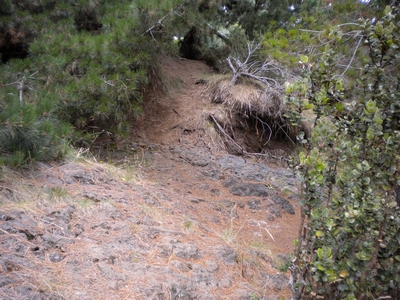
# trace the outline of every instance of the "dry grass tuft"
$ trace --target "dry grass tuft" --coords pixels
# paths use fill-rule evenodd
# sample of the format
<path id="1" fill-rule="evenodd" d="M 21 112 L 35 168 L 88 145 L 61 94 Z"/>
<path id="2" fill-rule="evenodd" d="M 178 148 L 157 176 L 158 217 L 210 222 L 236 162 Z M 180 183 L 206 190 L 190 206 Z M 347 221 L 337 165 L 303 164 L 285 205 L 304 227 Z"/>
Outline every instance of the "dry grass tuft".
<path id="1" fill-rule="evenodd" d="M 285 90 L 283 86 L 276 88 L 269 88 L 257 81 L 247 78 L 240 78 L 236 84 L 231 86 L 231 75 L 223 75 L 217 76 L 208 81 L 207 86 L 208 95 L 213 103 L 222 104 L 224 108 L 218 110 L 212 115 L 222 128 L 227 129 L 227 133 L 232 135 L 234 128 L 241 128 L 250 127 L 254 128 L 255 134 L 259 139 L 260 143 L 264 146 L 271 140 L 288 140 L 294 145 L 299 130 L 304 131 L 308 137 L 310 133 L 309 127 L 305 122 L 299 129 L 286 121 L 285 114 L 287 110 L 285 103 Z"/>
<path id="2" fill-rule="evenodd" d="M 282 118 L 285 111 L 284 99 L 284 95 L 281 91 L 273 89 L 267 89 L 260 83 L 250 79 L 245 78 L 241 78 L 236 85 L 232 86 L 230 84 L 230 77 L 224 76 L 208 82 L 209 95 L 213 103 L 221 103 L 228 107 L 232 111 L 237 111 L 251 115 L 255 115 L 261 117 Z"/>
<path id="3" fill-rule="evenodd" d="M 0 177 L 0 209 L 22 209 L 25 211 L 36 211 L 37 207 L 41 205 L 46 201 L 52 201 L 49 196 L 43 188 L 36 185 L 30 175 L 29 171 L 23 172 L 17 172 L 7 167 L 3 166 L 1 168 L 2 179 Z"/>

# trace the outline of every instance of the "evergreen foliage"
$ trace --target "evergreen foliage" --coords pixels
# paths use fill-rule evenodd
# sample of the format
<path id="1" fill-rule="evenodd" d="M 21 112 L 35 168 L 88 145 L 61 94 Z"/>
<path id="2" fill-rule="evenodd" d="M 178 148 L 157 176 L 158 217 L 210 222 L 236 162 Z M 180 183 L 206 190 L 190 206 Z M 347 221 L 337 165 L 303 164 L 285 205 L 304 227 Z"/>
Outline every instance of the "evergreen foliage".
<path id="1" fill-rule="evenodd" d="M 28 56 L 29 42 L 33 38 L 33 33 L 30 29 L 23 25 L 21 21 L 17 20 L 12 22 L 0 24 L 0 50 L 1 62 L 4 63 L 8 62 L 11 58 L 17 58 L 22 59 Z"/>
<path id="2" fill-rule="evenodd" d="M 78 31 L 84 30 L 91 31 L 95 31 L 101 28 L 102 24 L 98 22 L 98 17 L 96 9 L 93 3 L 89 3 L 81 6 L 74 16 L 75 25 Z"/>
<path id="3" fill-rule="evenodd" d="M 338 65 L 341 43 L 347 38 L 341 27 L 330 28 L 322 56 L 311 62 L 305 55 L 300 59 L 305 72 L 303 79 L 287 87 L 288 103 L 292 108 L 292 113 L 287 116 L 294 124 L 300 124 L 303 110 L 312 109 L 315 115 L 313 137 L 307 140 L 302 133 L 297 137 L 304 146 L 304 151 L 292 163 L 302 182 L 302 222 L 292 267 L 293 289 L 296 299 L 377 299 L 381 297 L 399 298 L 400 280 L 400 203 L 396 202 L 395 192 L 400 183 L 400 113 L 398 65 L 400 40 L 399 9 L 386 8 L 384 17 L 375 23 L 368 20 L 358 25 L 364 47 L 368 50 L 368 57 L 358 57 L 364 63 L 361 76 L 358 81 L 358 93 L 352 93 L 350 100 L 345 97 L 346 84 L 344 73 Z"/>
<path id="4" fill-rule="evenodd" d="M 143 43 L 144 38 L 138 33 L 134 31 L 139 17 L 129 1 L 74 1 L 48 1 L 26 2 L 22 1 L 8 3 L 10 14 L 0 23 L 0 50 L 3 64 L 0 68 L 2 88 L 0 92 L 1 111 L 0 136 L 1 152 L 7 162 L 16 155 L 15 164 L 20 165 L 28 161 L 56 158 L 62 156 L 62 145 L 69 141 L 81 144 L 106 131 L 116 135 L 128 134 L 129 128 L 129 119 L 141 113 L 141 93 L 148 81 L 149 68 L 154 65 L 157 53 L 152 52 L 149 44 Z M 70 130 L 72 124 L 74 131 Z"/>
<path id="5" fill-rule="evenodd" d="M 34 73 L 30 73 L 27 65 L 21 61 L 11 60 L 11 62 L 5 69 L 1 70 L 2 86 L 2 94 L 0 110 L 0 148 L 2 152 L 3 158 L 2 162 L 14 166 L 22 166 L 25 162 L 35 160 L 44 160 L 62 157 L 66 150 L 63 139 L 69 136 L 70 130 L 70 126 L 61 122 L 55 117 L 54 110 L 54 95 L 44 90 L 36 90 L 40 85 L 39 81 L 44 80 L 38 77 L 38 72 Z M 13 68 L 20 68 L 25 70 L 22 72 L 10 73 Z"/>

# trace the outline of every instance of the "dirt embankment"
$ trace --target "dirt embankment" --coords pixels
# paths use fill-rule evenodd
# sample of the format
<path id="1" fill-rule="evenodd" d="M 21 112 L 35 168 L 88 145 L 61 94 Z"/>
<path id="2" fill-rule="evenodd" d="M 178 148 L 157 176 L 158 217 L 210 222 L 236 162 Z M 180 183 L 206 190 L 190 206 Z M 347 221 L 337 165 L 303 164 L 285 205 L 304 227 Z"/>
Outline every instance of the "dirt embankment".
<path id="1" fill-rule="evenodd" d="M 207 118 L 208 113 L 218 110 L 218 106 L 211 104 L 198 81 L 211 73 L 203 63 L 184 60 L 166 60 L 164 64 L 165 73 L 171 80 L 167 97 L 157 90 L 149 92 L 143 118 L 133 124 L 133 136 L 115 151 L 98 149 L 102 159 L 112 157 L 113 164 L 79 159 L 58 165 L 38 165 L 37 169 L 22 175 L 8 173 L 0 181 L 0 299 L 282 299 L 290 299 L 287 274 L 280 274 L 278 267 L 293 249 L 293 241 L 296 237 L 299 219 L 296 181 L 290 170 L 267 161 L 230 155 L 221 149 L 212 133 L 212 125 Z"/>

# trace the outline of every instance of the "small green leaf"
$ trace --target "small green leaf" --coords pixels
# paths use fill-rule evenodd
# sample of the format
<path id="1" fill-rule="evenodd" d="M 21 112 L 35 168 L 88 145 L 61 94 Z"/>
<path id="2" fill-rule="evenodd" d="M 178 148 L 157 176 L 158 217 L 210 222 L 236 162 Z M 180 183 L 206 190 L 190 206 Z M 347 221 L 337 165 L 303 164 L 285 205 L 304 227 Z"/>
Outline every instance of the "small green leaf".
<path id="1" fill-rule="evenodd" d="M 316 232 L 316 236 L 319 237 L 323 237 L 325 234 L 323 231 L 319 230 Z"/>
<path id="2" fill-rule="evenodd" d="M 371 177 L 365 177 L 361 180 L 363 180 L 363 183 L 369 185 L 371 181 L 370 178 Z"/>
<path id="3" fill-rule="evenodd" d="M 338 112 L 342 112 L 344 110 L 344 106 L 341 102 L 337 102 L 335 105 L 336 109 Z"/>
<path id="4" fill-rule="evenodd" d="M 304 104 L 304 109 L 307 110 L 314 108 L 313 107 L 313 105 L 312 104 L 307 102 L 307 103 Z"/>
<path id="5" fill-rule="evenodd" d="M 287 95 L 291 94 L 294 90 L 294 85 L 287 82 L 285 83 L 286 87 L 286 93 Z"/>
<path id="6" fill-rule="evenodd" d="M 335 85 L 335 89 L 339 91 L 342 91 L 343 89 L 343 82 L 342 80 L 338 80 Z"/>
<path id="7" fill-rule="evenodd" d="M 300 61 L 298 61 L 302 64 L 305 64 L 309 62 L 309 60 L 308 56 L 302 55 L 300 55 Z"/>
<path id="8" fill-rule="evenodd" d="M 315 169 L 319 171 L 322 171 L 324 168 L 324 164 L 322 163 L 318 163 L 315 165 Z"/>
<path id="9" fill-rule="evenodd" d="M 390 6 L 386 6 L 384 11 L 384 15 L 387 16 L 391 13 L 391 7 Z"/>
<path id="10" fill-rule="evenodd" d="M 374 118 L 374 122 L 378 125 L 382 125 L 383 123 L 382 117 L 378 114 L 376 114 Z"/>
<path id="11" fill-rule="evenodd" d="M 373 128 L 369 127 L 371 128 L 368 128 L 366 135 L 366 136 L 368 140 L 373 140 L 375 138 L 375 134 Z"/>
<path id="12" fill-rule="evenodd" d="M 377 110 L 375 101 L 369 100 L 366 104 L 366 109 L 368 113 L 372 113 L 371 114 L 376 112 L 376 110 Z"/>
<path id="13" fill-rule="evenodd" d="M 323 248 L 319 248 L 317 251 L 318 258 L 322 259 L 321 258 L 323 257 L 324 253 L 322 249 Z"/>
<path id="14" fill-rule="evenodd" d="M 318 270 L 323 271 L 325 271 L 325 267 L 321 265 L 319 265 L 317 266 Z"/>

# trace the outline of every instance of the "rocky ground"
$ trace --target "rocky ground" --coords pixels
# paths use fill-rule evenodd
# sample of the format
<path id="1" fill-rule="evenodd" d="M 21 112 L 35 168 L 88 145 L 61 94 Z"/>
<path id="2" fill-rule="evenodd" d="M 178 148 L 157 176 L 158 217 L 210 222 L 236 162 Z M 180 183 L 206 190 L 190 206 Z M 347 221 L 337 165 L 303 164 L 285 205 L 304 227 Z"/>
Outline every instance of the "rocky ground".
<path id="1" fill-rule="evenodd" d="M 296 179 L 286 165 L 249 157 L 234 156 L 215 148 L 201 122 L 204 112 L 213 108 L 195 81 L 210 71 L 201 62 L 177 61 L 166 61 L 166 70 L 173 73 L 182 85 L 163 99 L 158 92 L 151 93 L 143 120 L 135 123 L 132 138 L 112 151 L 99 148 L 96 158 L 76 154 L 73 158 L 61 163 L 38 164 L 34 169 L 16 173 L 6 169 L 0 182 L 0 299 L 290 299 L 289 274 L 281 274 L 278 269 L 293 249 L 293 240 L 297 237 L 299 218 Z"/>

